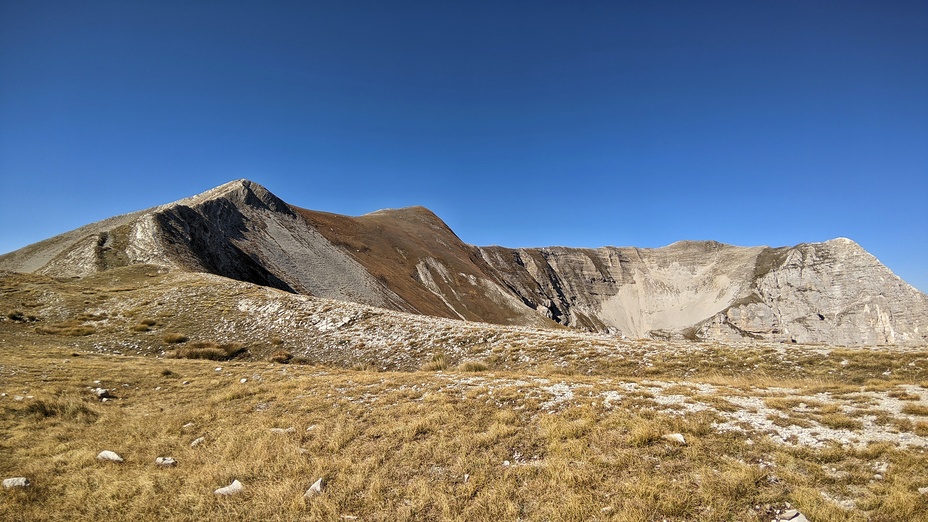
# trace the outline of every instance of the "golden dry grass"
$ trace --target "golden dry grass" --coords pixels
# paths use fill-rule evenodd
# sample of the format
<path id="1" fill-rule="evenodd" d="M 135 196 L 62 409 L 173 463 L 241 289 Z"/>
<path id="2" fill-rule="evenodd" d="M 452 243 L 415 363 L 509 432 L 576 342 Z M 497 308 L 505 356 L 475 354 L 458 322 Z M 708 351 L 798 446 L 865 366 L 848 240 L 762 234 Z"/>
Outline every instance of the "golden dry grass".
<path id="1" fill-rule="evenodd" d="M 773 509 L 792 502 L 812 520 L 920 520 L 928 502 L 916 493 L 928 471 L 925 454 L 884 444 L 861 450 L 833 446 L 819 449 L 775 445 L 762 437 L 713 431 L 713 413 L 674 415 L 635 405 L 608 408 L 594 398 L 577 398 L 552 412 L 524 394 L 526 374 L 493 373 L 490 379 L 509 379 L 516 383 L 497 387 L 471 380 L 474 373 L 373 372 L 250 362 L 228 362 L 217 372 L 216 362 L 82 354 L 76 358 L 68 348 L 47 346 L 37 348 L 5 345 L 0 353 L 3 392 L 0 428 L 5 434 L 0 472 L 5 476 L 28 476 L 35 486 L 25 491 L 2 491 L 1 520 L 335 520 L 352 515 L 361 520 L 648 520 L 769 520 Z M 818 491 L 854 492 L 863 508 L 849 511 L 822 498 Z M 240 496 L 218 499 L 212 491 L 237 479 L 246 487 Z M 115 400 L 100 403 L 88 392 L 96 380 L 114 393 Z M 302 493 L 319 477 L 327 483 L 323 493 L 304 503 Z M 884 480 L 875 481 L 863 462 L 887 461 Z M 96 461 L 95 455 L 106 448 L 126 458 L 123 464 Z M 174 456 L 180 465 L 165 470 L 154 465 L 157 456 Z M 836 479 L 822 472 L 822 464 L 854 472 Z M 598 389 L 598 379 L 575 376 L 569 382 Z M 661 438 L 668 433 L 684 434 L 686 446 Z M 192 449 L 189 442 L 202 436 L 206 442 Z M 14 393 L 32 396 L 19 402 L 11 399 Z M 292 432 L 274 433 L 271 428 L 292 428 Z"/>

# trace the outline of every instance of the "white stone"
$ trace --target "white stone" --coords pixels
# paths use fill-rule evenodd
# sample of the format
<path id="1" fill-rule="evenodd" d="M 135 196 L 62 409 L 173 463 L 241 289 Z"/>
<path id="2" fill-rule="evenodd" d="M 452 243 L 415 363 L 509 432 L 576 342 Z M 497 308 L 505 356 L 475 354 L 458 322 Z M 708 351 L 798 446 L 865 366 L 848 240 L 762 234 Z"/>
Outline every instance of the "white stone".
<path id="1" fill-rule="evenodd" d="M 296 430 L 293 426 L 286 428 L 270 428 L 269 432 L 273 433 L 278 434 L 283 434 L 294 433 Z"/>
<path id="2" fill-rule="evenodd" d="M 104 450 L 99 453 L 96 458 L 99 460 L 102 460 L 116 462 L 123 462 L 123 458 L 114 452 L 109 450 Z"/>
<path id="3" fill-rule="evenodd" d="M 679 433 L 673 433 L 669 434 L 662 435 L 662 439 L 669 441 L 674 442 L 685 445 L 686 443 L 685 437 Z"/>
<path id="4" fill-rule="evenodd" d="M 26 488 L 31 486 L 31 482 L 27 478 L 23 477 L 14 477 L 5 479 L 4 479 L 2 483 L 4 488 L 8 489 L 13 488 Z"/>
<path id="5" fill-rule="evenodd" d="M 195 439 L 190 443 L 190 447 L 193 448 L 198 446 L 205 442 L 205 437 L 199 437 Z"/>
<path id="6" fill-rule="evenodd" d="M 177 463 L 175 459 L 171 457 L 157 457 L 155 461 L 156 465 L 160 467 L 171 467 L 176 466 Z"/>
<path id="7" fill-rule="evenodd" d="M 244 488 L 242 483 L 236 479 L 229 485 L 218 489 L 214 491 L 214 494 L 221 496 L 228 496 L 237 494 L 241 492 Z"/>
<path id="8" fill-rule="evenodd" d="M 304 494 L 303 498 L 307 500 L 318 494 L 322 493 L 323 489 L 323 480 L 324 479 L 320 478 L 310 486 Z"/>

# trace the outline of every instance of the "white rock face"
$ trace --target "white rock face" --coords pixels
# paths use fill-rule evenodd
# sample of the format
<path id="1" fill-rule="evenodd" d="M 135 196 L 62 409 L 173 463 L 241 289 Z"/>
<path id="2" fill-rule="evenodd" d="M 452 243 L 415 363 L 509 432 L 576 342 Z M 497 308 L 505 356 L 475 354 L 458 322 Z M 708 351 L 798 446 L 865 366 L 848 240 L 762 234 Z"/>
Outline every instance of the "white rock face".
<path id="1" fill-rule="evenodd" d="M 853 241 L 838 239 L 823 243 L 801 245 L 791 248 L 737 247 L 710 242 L 681 242 L 659 249 L 607 248 L 592 250 L 557 248 L 512 250 L 495 247 L 480 249 L 484 258 L 525 303 L 565 325 L 637 338 L 652 337 L 729 340 L 758 339 L 778 341 L 840 345 L 925 344 L 928 340 L 928 297 L 904 282 Z"/>

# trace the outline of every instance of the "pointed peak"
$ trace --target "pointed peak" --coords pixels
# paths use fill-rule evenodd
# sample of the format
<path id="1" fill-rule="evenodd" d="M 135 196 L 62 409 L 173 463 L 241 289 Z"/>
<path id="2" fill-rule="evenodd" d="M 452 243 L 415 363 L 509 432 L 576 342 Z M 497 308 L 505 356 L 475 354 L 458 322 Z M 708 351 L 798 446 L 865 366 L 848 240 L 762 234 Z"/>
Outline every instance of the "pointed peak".
<path id="1" fill-rule="evenodd" d="M 193 206 L 201 205 L 211 201 L 223 199 L 255 206 L 264 206 L 273 210 L 288 213 L 292 213 L 290 206 L 258 183 L 245 179 L 238 179 L 223 184 L 188 198 L 183 199 L 164 206 L 168 207 L 176 205 Z"/>

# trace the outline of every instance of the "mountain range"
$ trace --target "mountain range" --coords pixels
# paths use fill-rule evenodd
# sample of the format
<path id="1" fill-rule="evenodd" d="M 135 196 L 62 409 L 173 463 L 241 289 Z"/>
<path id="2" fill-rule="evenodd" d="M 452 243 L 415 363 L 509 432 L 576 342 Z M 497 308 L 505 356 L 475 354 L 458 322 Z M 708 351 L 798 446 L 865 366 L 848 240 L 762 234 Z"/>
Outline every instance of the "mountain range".
<path id="1" fill-rule="evenodd" d="M 0 269 L 60 277 L 84 277 L 127 265 L 148 264 L 180 271 L 203 272 L 295 293 L 354 302 L 404 312 L 469 321 L 538 327 L 571 328 L 625 337 L 731 341 L 754 340 L 841 345 L 928 344 L 928 297 L 903 281 L 852 240 L 842 238 L 787 247 L 739 247 L 711 241 L 681 241 L 662 248 L 608 247 L 589 249 L 559 247 L 531 248 L 480 247 L 466 244 L 435 214 L 423 207 L 382 210 L 356 217 L 309 210 L 290 205 L 255 182 L 238 180 L 179 201 L 97 222 L 0 256 Z"/>

